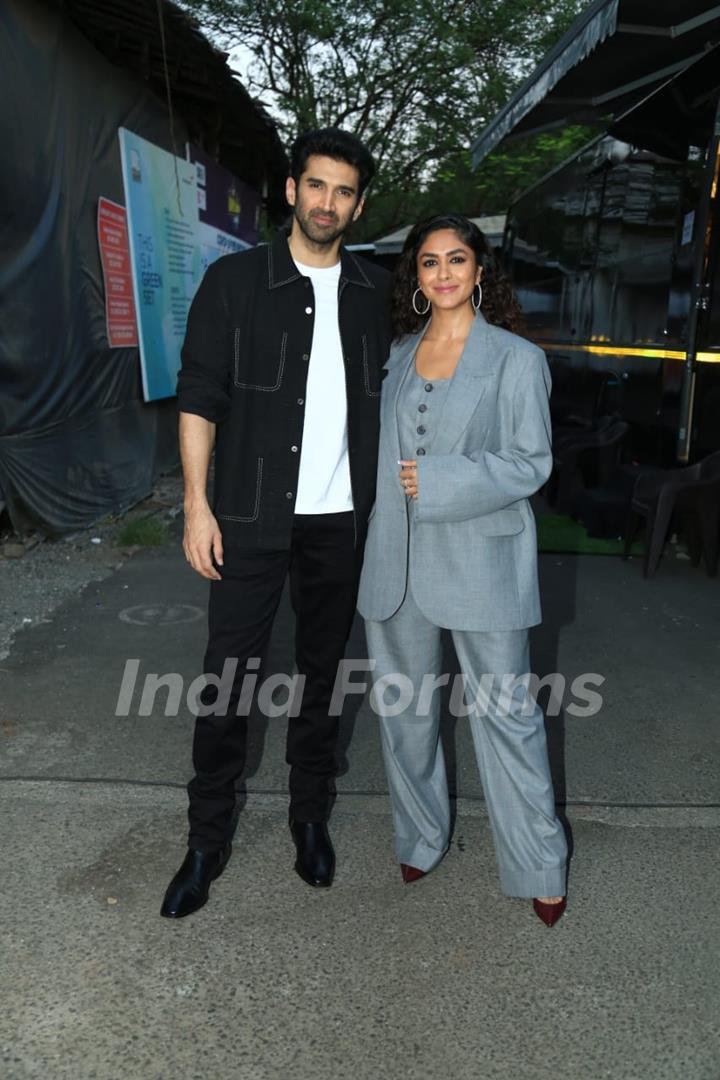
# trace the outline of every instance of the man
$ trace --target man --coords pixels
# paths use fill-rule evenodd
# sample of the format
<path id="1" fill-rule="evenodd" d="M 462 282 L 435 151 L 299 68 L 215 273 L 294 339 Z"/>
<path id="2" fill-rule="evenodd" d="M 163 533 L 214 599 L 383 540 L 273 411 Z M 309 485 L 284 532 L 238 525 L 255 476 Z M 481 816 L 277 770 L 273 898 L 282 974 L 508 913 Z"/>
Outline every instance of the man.
<path id="1" fill-rule="evenodd" d="M 166 892 L 161 914 L 174 919 L 191 914 L 207 901 L 210 883 L 223 871 L 231 852 L 230 832 L 235 802 L 234 785 L 245 765 L 247 710 L 241 696 L 242 681 L 264 655 L 287 574 L 296 621 L 296 665 L 304 686 L 299 713 L 288 720 L 287 759 L 290 766 L 290 828 L 297 852 L 296 871 L 311 886 L 330 886 L 334 871 L 334 854 L 327 828 L 334 777 L 338 718 L 329 714 L 332 689 L 352 623 L 367 520 L 374 498 L 379 418 L 380 372 L 390 344 L 389 274 L 342 248 L 343 233 L 360 216 L 375 163 L 361 141 L 332 127 L 304 134 L 293 144 L 286 197 L 294 212 L 290 234 L 280 234 L 270 245 L 222 258 L 208 269 L 190 311 L 178 387 L 181 453 L 185 482 L 185 554 L 193 569 L 211 581 L 206 674 L 220 678 L 227 658 L 238 658 L 228 706 L 212 711 L 215 691 L 208 684 L 201 697 L 193 745 L 194 778 L 189 785 L 189 852 Z M 213 509 L 205 492 L 212 447 L 216 449 Z"/>

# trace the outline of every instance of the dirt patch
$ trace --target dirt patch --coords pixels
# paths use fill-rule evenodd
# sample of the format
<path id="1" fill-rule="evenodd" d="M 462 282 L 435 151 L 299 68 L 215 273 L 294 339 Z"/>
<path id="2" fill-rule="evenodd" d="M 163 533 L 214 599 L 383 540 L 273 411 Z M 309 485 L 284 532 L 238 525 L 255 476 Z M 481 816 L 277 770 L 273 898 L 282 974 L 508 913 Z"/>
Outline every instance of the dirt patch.
<path id="1" fill-rule="evenodd" d="M 15 633 L 20 629 L 45 621 L 51 613 L 69 597 L 78 592 L 91 582 L 104 579 L 121 567 L 123 563 L 142 547 L 143 536 L 168 537 L 168 526 L 182 510 L 182 479 L 179 470 L 159 478 L 150 496 L 122 515 L 109 517 L 88 528 L 58 540 L 45 539 L 39 533 L 23 541 L 13 534 L 0 537 L 0 661 L 9 655 Z M 141 543 L 123 543 L 126 537 Z"/>

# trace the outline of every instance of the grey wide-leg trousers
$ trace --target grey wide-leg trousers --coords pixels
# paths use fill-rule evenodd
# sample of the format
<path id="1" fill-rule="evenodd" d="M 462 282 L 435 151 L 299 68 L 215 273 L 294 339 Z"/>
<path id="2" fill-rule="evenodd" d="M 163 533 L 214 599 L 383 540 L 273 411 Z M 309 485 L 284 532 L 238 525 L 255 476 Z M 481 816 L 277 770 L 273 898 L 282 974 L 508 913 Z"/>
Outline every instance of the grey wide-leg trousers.
<path id="1" fill-rule="evenodd" d="M 563 827 L 556 816 L 542 711 L 529 694 L 525 684 L 508 679 L 529 674 L 528 630 L 497 632 L 450 631 L 466 685 L 466 700 L 474 702 L 469 721 L 492 831 L 503 893 L 511 896 L 538 897 L 565 895 L 567 845 Z M 390 791 L 398 861 L 428 871 L 438 863 L 448 848 L 450 814 L 445 765 L 439 733 L 441 682 L 432 694 L 432 679 L 441 676 L 441 629 L 429 621 L 416 605 L 409 587 L 404 602 L 394 616 L 383 622 L 365 621 L 369 656 L 373 660 L 371 705 L 379 714 L 384 759 Z"/>

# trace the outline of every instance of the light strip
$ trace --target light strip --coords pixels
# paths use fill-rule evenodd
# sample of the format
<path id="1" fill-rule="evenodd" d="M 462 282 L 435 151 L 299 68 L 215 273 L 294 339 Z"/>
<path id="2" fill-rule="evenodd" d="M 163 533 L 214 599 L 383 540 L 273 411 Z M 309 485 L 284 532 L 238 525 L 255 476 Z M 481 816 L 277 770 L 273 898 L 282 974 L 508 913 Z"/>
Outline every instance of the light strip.
<path id="1" fill-rule="evenodd" d="M 586 345 L 559 343 L 536 340 L 536 344 L 543 349 L 561 352 L 566 351 L 577 351 L 599 355 L 609 355 L 623 357 L 643 357 L 657 359 L 667 359 L 683 361 L 687 360 L 687 352 L 679 350 L 671 350 L 656 348 L 646 348 L 597 345 Z M 720 352 L 700 352 L 696 354 L 696 362 L 709 363 L 720 363 Z"/>

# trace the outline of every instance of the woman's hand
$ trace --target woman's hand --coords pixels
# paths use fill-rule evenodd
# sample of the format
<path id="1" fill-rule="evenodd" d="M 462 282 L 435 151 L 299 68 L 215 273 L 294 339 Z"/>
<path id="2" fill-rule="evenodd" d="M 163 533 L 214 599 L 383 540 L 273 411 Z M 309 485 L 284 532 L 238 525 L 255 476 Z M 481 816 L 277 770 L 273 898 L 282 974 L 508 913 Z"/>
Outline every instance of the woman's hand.
<path id="1" fill-rule="evenodd" d="M 417 499 L 418 495 L 417 466 L 416 460 L 402 460 L 397 463 L 401 466 L 400 477 L 400 482 L 407 497 Z"/>

